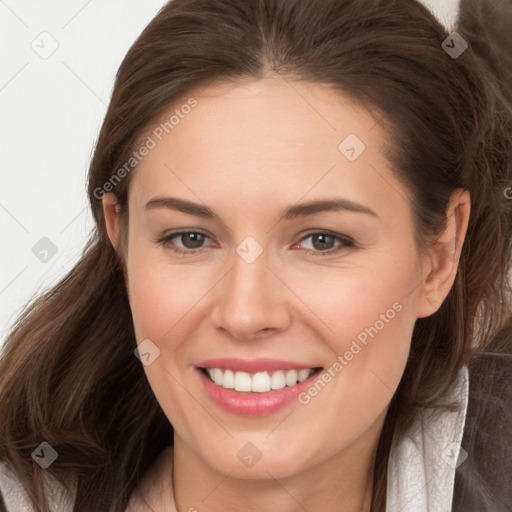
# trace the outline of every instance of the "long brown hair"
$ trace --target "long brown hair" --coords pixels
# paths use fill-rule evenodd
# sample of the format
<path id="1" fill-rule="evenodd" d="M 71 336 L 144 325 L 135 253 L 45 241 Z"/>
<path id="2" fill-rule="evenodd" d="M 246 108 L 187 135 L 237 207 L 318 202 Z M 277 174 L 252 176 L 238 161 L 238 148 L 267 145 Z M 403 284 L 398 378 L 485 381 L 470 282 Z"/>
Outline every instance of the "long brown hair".
<path id="1" fill-rule="evenodd" d="M 509 274 L 511 262 L 512 200 L 506 198 L 506 189 L 512 186 L 510 137 L 512 130 L 510 94 L 472 45 L 455 60 L 440 46 L 449 34 L 422 4 L 408 0 L 173 0 L 164 6 L 131 47 L 121 65 L 91 163 L 88 181 L 88 194 L 96 226 L 78 263 L 57 285 L 25 307 L 4 345 L 0 366 L 0 460 L 6 460 L 23 484 L 37 511 L 49 512 L 42 481 L 45 470 L 69 487 L 71 473 L 79 479 L 75 511 L 123 512 L 133 488 L 164 447 L 172 443 L 173 430 L 154 396 L 139 360 L 133 354 L 136 343 L 124 277 L 122 255 L 115 252 L 107 236 L 101 201 L 103 188 L 129 159 L 158 118 L 196 86 L 274 75 L 325 84 L 381 112 L 381 123 L 389 139 L 388 157 L 392 167 L 413 196 L 417 246 L 423 252 L 445 225 L 445 210 L 452 190 L 460 187 L 471 191 L 471 216 L 455 282 L 446 300 L 435 314 L 415 321 L 410 356 L 402 379 L 390 405 L 376 454 L 372 512 L 385 510 L 388 453 L 392 435 L 404 433 L 422 407 L 441 407 L 462 366 L 478 351 L 492 350 L 491 340 L 511 316 Z M 46 470 L 33 463 L 31 452 L 44 440 L 58 452 L 58 458 Z M 127 195 L 134 168 L 114 185 L 126 226 Z M 458 33 L 470 43 L 477 42 L 478 35 L 458 26 Z"/>

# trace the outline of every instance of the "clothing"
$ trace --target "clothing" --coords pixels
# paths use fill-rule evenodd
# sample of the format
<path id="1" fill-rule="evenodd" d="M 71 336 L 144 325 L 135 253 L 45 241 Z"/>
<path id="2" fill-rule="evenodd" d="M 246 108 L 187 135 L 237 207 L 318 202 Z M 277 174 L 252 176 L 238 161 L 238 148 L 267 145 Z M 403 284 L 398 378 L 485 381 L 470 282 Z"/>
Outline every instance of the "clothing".
<path id="1" fill-rule="evenodd" d="M 459 406 L 459 411 L 434 414 L 434 410 L 425 410 L 415 421 L 407 436 L 400 443 L 393 440 L 388 465 L 387 512 L 512 512 L 512 448 L 511 444 L 512 422 L 512 354 L 484 354 L 478 356 L 469 366 L 461 369 L 453 396 Z M 0 489 L 8 512 L 32 512 L 25 492 L 4 463 L 0 463 Z M 140 488 L 149 506 L 145 508 L 144 501 L 134 492 L 126 512 L 150 511 L 152 497 L 144 490 L 147 482 L 154 482 L 160 466 L 171 467 L 172 447 L 167 447 L 160 455 L 155 464 L 144 476 Z M 73 497 L 66 496 L 59 484 L 55 481 L 48 489 L 53 492 L 54 512 L 73 512 Z M 166 474 L 161 486 L 168 505 L 164 512 L 176 512 L 172 491 L 170 474 Z M 159 493 L 158 487 L 152 486 L 155 492 Z"/>
<path id="2" fill-rule="evenodd" d="M 456 465 L 460 454 L 465 454 L 461 448 L 469 391 L 469 381 L 468 370 L 466 366 L 459 372 L 459 380 L 454 394 L 460 406 L 460 410 L 453 412 L 445 412 L 439 419 L 431 418 L 435 410 L 424 410 L 422 419 L 416 422 L 408 435 L 399 443 L 393 442 L 388 463 L 387 505 L 385 510 L 392 511 L 410 510 L 417 512 L 447 512 L 451 511 Z"/>

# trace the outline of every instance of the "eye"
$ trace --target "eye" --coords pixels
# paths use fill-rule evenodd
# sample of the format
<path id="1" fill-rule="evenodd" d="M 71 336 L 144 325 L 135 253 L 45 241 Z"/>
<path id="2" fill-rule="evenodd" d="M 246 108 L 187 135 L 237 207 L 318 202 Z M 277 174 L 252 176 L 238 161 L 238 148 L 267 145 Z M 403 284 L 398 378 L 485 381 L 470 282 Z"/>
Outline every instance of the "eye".
<path id="1" fill-rule="evenodd" d="M 312 249 L 306 248 L 305 253 L 321 256 L 336 253 L 346 248 L 355 247 L 355 242 L 349 237 L 337 234 L 327 231 L 315 231 L 304 236 L 291 248 L 294 249 L 305 240 L 312 238 Z M 203 248 L 203 244 L 209 237 L 204 233 L 200 231 L 188 230 L 183 230 L 160 237 L 155 241 L 177 253 L 186 254 L 193 254 Z M 181 240 L 182 247 L 176 246 L 175 242 L 171 243 L 174 239 Z M 332 246 L 338 240 L 338 246 Z"/>
<path id="2" fill-rule="evenodd" d="M 296 248 L 299 244 L 308 239 L 311 238 L 311 244 L 313 249 L 306 248 L 305 252 L 316 256 L 331 255 L 340 251 L 346 248 L 354 247 L 355 245 L 354 241 L 349 237 L 325 231 L 317 231 L 308 234 L 301 238 L 299 242 L 291 248 Z M 333 245 L 337 240 L 339 243 L 337 247 Z"/>
<path id="3" fill-rule="evenodd" d="M 156 242 L 170 248 L 173 251 L 178 253 L 189 254 L 193 253 L 202 248 L 201 246 L 205 239 L 209 238 L 207 235 L 199 231 L 183 230 L 166 235 L 156 240 Z M 181 240 L 184 246 L 184 248 L 177 247 L 173 244 L 168 243 L 176 238 Z"/>

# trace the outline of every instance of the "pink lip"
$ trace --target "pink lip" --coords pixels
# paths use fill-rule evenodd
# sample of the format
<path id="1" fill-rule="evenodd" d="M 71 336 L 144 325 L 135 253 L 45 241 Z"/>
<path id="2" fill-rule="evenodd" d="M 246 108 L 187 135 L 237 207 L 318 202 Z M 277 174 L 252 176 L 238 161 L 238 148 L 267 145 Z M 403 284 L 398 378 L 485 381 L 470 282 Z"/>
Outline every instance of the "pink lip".
<path id="1" fill-rule="evenodd" d="M 202 369 L 198 368 L 197 372 L 207 394 L 219 407 L 228 412 L 245 416 L 262 416 L 271 414 L 278 411 L 297 399 L 298 395 L 307 389 L 311 384 L 313 379 L 317 378 L 318 374 L 317 371 L 305 380 L 293 386 L 286 386 L 282 389 L 269 391 L 264 393 L 252 392 L 239 392 L 232 389 L 227 389 L 217 385 L 206 375 Z"/>
<path id="2" fill-rule="evenodd" d="M 314 368 L 320 366 L 318 365 L 304 364 L 281 360 L 265 358 L 246 360 L 235 358 L 219 358 L 217 359 L 211 359 L 202 362 L 196 365 L 201 368 L 212 368 L 229 369 L 235 371 L 244 371 L 248 373 L 254 373 L 268 370 L 270 371 L 296 369 L 296 370 Z"/>

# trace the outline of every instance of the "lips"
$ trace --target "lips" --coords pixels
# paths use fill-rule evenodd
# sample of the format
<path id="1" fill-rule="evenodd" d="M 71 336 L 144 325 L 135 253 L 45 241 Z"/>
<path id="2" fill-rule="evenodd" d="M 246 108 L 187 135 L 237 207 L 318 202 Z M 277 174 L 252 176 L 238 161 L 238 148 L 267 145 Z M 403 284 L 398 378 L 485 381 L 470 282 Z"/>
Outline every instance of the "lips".
<path id="1" fill-rule="evenodd" d="M 301 391 L 309 386 L 312 380 L 321 367 L 287 361 L 271 359 L 264 359 L 246 360 L 230 358 L 206 360 L 197 365 L 197 370 L 207 394 L 217 405 L 226 411 L 236 414 L 258 416 L 269 414 L 277 411 L 293 401 Z"/>

